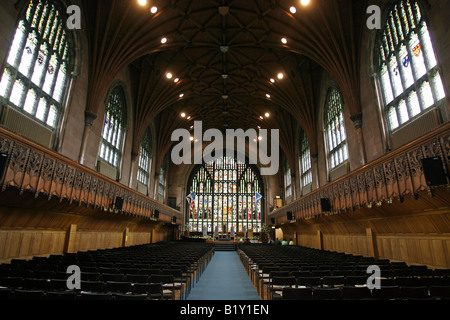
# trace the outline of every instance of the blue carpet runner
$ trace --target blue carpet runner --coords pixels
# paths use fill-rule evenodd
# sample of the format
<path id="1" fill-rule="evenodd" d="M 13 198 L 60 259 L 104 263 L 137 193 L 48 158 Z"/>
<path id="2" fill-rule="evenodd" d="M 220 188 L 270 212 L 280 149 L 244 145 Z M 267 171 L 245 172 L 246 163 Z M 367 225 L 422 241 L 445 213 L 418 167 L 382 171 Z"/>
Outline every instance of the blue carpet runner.
<path id="1" fill-rule="evenodd" d="M 187 300 L 260 300 L 260 299 L 245 269 L 236 252 L 216 251 L 212 259 L 203 273 L 199 281 L 191 291 Z"/>

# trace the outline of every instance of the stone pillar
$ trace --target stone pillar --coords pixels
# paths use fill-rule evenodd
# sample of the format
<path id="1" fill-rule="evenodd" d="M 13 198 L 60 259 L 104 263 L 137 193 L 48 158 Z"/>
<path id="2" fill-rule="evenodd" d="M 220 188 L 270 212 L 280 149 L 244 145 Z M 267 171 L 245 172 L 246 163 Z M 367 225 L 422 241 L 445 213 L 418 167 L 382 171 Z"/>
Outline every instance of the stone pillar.
<path id="1" fill-rule="evenodd" d="M 362 113 L 357 113 L 359 114 L 353 115 L 351 117 L 352 122 L 353 121 L 356 131 L 357 141 L 359 147 L 360 159 L 360 163 L 361 167 L 364 166 L 367 162 L 364 137 L 362 130 Z"/>
<path id="2" fill-rule="evenodd" d="M 318 189 L 320 186 L 319 180 L 320 182 L 319 175 L 318 158 L 318 154 L 314 154 L 316 155 L 311 155 L 312 165 L 313 181 L 313 190 Z"/>
<path id="3" fill-rule="evenodd" d="M 93 123 L 97 117 L 97 114 L 87 111 L 85 113 L 85 124 L 82 141 L 80 150 L 79 161 L 80 164 L 84 164 L 85 160 L 85 157 L 86 147 L 91 129 Z"/>

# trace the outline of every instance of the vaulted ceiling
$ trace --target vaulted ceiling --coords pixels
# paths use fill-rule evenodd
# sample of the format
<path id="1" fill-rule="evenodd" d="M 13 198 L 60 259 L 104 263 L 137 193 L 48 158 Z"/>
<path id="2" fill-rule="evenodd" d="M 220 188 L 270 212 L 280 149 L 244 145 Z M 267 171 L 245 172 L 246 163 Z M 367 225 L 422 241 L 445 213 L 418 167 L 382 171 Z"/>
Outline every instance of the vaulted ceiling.
<path id="1" fill-rule="evenodd" d="M 317 152 L 317 99 L 322 69 L 328 72 L 340 87 L 347 105 L 352 115 L 360 113 L 359 84 L 359 51 L 362 26 L 365 20 L 366 0 L 311 0 L 306 7 L 298 0 L 149 0 L 142 6 L 136 0 L 84 0 L 88 26 L 90 67 L 87 112 L 98 115 L 98 108 L 111 83 L 123 68 L 130 67 L 135 85 L 133 89 L 135 107 L 133 152 L 137 154 L 142 136 L 150 123 L 155 123 L 157 148 L 162 158 L 171 145 L 170 134 L 177 128 L 190 128 L 193 120 L 202 120 L 204 129 L 251 128 L 280 129 L 280 146 L 291 161 L 295 153 L 295 137 L 298 123 L 308 136 L 313 154 Z M 157 7 L 157 13 L 150 12 L 153 6 Z M 297 12 L 291 13 L 291 7 L 295 7 Z M 167 73 L 173 74 L 169 80 Z M 277 78 L 280 73 L 284 79 Z"/>

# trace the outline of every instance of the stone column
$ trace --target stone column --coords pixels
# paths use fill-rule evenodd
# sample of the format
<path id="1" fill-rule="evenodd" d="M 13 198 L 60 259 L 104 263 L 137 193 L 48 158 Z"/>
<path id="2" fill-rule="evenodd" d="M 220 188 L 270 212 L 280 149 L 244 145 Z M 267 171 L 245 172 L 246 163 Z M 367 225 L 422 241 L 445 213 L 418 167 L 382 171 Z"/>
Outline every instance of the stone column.
<path id="1" fill-rule="evenodd" d="M 356 131 L 357 141 L 359 147 L 360 159 L 360 163 L 361 167 L 365 165 L 367 162 L 365 149 L 365 145 L 364 136 L 362 130 L 362 113 L 357 113 L 359 114 L 353 115 L 351 117 L 352 122 L 353 121 Z"/>
<path id="2" fill-rule="evenodd" d="M 84 164 L 85 160 L 85 157 L 86 147 L 91 129 L 93 123 L 97 117 L 97 114 L 87 111 L 85 113 L 85 124 L 82 141 L 80 150 L 79 161 L 80 164 Z"/>

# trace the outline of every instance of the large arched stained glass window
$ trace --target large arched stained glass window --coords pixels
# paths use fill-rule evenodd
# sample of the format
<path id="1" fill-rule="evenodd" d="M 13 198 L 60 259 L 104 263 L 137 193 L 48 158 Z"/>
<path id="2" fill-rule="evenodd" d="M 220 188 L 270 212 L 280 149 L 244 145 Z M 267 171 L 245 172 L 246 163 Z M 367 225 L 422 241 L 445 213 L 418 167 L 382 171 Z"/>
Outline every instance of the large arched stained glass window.
<path id="1" fill-rule="evenodd" d="M 334 169 L 343 163 L 348 160 L 348 152 L 346 131 L 344 122 L 342 98 L 340 92 L 335 88 L 331 88 L 328 93 L 325 112 L 325 127 L 327 139 L 329 164 L 331 169 Z"/>
<path id="2" fill-rule="evenodd" d="M 252 230 L 255 232 L 261 232 L 262 212 L 262 183 L 254 168 L 233 158 L 223 157 L 214 162 L 208 163 L 203 165 L 198 169 L 191 182 L 190 187 L 190 192 L 194 197 L 193 205 L 188 206 L 188 219 L 192 232 L 202 232 L 204 227 L 210 233 L 215 231 L 217 226 L 219 232 L 230 232 L 231 228 L 238 232 Z"/>
<path id="3" fill-rule="evenodd" d="M 445 98 L 445 94 L 438 68 L 436 58 L 426 23 L 416 0 L 401 0 L 394 6 L 380 35 L 378 44 L 376 48 L 376 55 L 378 59 L 378 68 L 384 105 L 384 111 L 388 120 L 390 132 L 407 124 L 410 120 L 434 106 Z"/>
<path id="4" fill-rule="evenodd" d="M 127 120 L 125 92 L 121 86 L 116 86 L 111 92 L 108 98 L 106 111 L 102 135 L 102 141 L 99 153 L 99 157 L 115 168 L 119 168 L 122 155 L 122 148 L 125 132 Z"/>
<path id="5" fill-rule="evenodd" d="M 50 128 L 55 129 L 60 118 L 62 106 L 70 77 L 71 56 L 70 43 L 70 34 L 66 29 L 65 19 L 61 10 L 55 5 L 55 1 L 31 0 L 23 17 L 19 22 L 13 39 L 0 82 L 0 101 L 19 109 L 29 116 Z"/>

